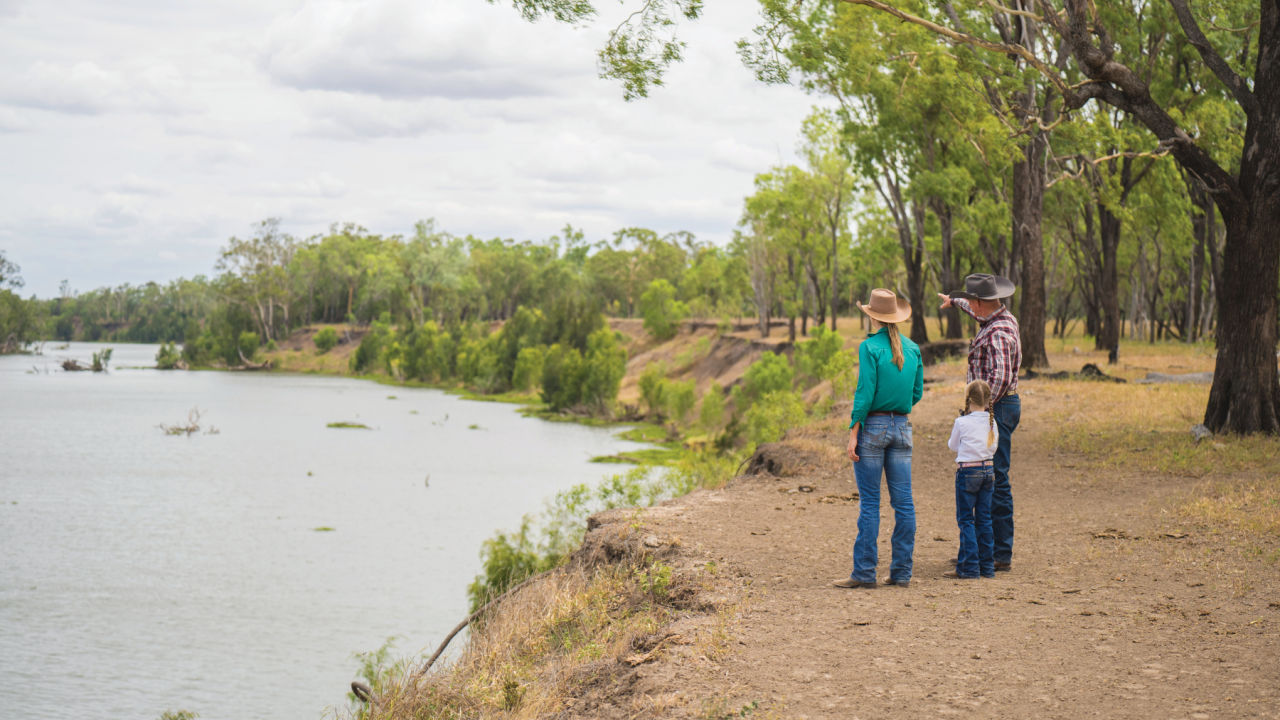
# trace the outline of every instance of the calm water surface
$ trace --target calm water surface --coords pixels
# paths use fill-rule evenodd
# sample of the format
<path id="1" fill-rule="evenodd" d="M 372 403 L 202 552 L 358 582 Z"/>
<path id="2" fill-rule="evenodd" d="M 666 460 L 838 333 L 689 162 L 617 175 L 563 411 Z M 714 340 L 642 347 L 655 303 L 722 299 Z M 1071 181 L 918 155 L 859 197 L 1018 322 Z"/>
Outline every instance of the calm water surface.
<path id="1" fill-rule="evenodd" d="M 393 635 L 397 657 L 428 653 L 466 613 L 465 586 L 479 570 L 479 545 L 497 529 L 511 528 L 558 490 L 618 471 L 587 463 L 590 457 L 635 447 L 605 430 L 522 418 L 511 405 L 462 400 L 438 391 L 391 387 L 350 379 L 226 372 L 167 372 L 127 368 L 154 364 L 155 346 L 115 344 L 111 373 L 67 373 L 55 368 L 63 357 L 87 358 L 101 345 L 73 344 L 64 350 L 46 346 L 44 356 L 0 356 L 0 678 L 0 714 L 28 718 L 156 718 L 167 709 L 190 709 L 206 720 L 313 720 L 346 708 L 345 692 L 358 667 L 351 654 L 375 649 Z M 184 422 L 194 406 L 218 433 L 171 438 L 156 426 Z M 334 420 L 365 423 L 371 430 L 327 429 Z"/>

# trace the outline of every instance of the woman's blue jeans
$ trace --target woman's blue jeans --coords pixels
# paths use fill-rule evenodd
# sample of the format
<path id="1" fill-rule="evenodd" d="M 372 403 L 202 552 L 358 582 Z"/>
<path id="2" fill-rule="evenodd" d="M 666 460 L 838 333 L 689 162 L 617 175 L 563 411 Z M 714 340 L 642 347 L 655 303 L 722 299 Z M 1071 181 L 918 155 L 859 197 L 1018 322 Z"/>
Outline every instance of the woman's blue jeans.
<path id="1" fill-rule="evenodd" d="M 895 517 L 891 552 L 890 581 L 900 583 L 910 581 L 916 522 L 911 486 L 912 427 L 907 417 L 899 415 L 887 416 L 868 416 L 859 431 L 857 449 L 859 460 L 853 465 L 861 502 L 857 537 L 854 543 L 852 579 L 861 582 L 875 582 L 878 559 L 877 545 L 880 516 L 880 479 L 883 471 Z"/>
<path id="2" fill-rule="evenodd" d="M 985 577 L 994 577 L 994 548 L 991 513 L 991 502 L 994 484 L 994 472 L 991 466 L 981 467 L 958 468 L 956 474 L 956 510 L 960 543 L 956 567 L 957 575 L 964 578 Z"/>

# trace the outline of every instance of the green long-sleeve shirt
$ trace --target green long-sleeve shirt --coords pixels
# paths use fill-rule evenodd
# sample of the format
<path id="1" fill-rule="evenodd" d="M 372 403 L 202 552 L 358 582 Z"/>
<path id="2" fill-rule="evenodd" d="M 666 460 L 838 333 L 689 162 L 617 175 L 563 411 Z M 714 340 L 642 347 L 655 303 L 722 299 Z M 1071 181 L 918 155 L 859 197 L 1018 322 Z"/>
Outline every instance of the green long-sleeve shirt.
<path id="1" fill-rule="evenodd" d="M 916 343 L 905 337 L 901 338 L 904 363 L 900 371 L 894 363 L 887 330 L 882 328 L 861 343 L 859 350 L 859 372 L 851 416 L 851 426 L 864 422 L 868 414 L 874 412 L 890 412 L 908 414 L 923 395 L 923 369 L 919 347 Z"/>

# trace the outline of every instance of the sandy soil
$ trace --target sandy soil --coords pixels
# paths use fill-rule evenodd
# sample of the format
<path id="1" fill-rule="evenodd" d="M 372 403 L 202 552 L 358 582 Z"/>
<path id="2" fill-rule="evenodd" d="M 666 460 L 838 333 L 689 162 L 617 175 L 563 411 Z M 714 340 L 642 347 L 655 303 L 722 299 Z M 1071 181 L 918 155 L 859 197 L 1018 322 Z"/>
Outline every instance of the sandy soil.
<path id="1" fill-rule="evenodd" d="M 1275 562 L 1244 556 L 1218 535 L 1177 522 L 1170 510 L 1196 480 L 1126 473 L 1097 478 L 1080 472 L 1078 459 L 1053 454 L 1041 416 L 1055 403 L 1070 402 L 1042 380 L 1021 385 L 1024 418 L 1012 444 L 1016 532 L 1013 569 L 986 580 L 959 581 L 942 578 L 957 550 L 953 458 L 944 447 L 963 386 L 955 368 L 937 370 L 916 413 L 913 481 L 918 523 L 911 587 L 840 590 L 831 583 L 849 574 L 857 511 L 852 470 L 842 455 L 847 432 L 838 419 L 785 441 L 768 469 L 736 480 L 722 491 L 700 492 L 646 513 L 646 528 L 679 547 L 686 566 L 715 562 L 723 610 L 685 619 L 708 630 L 728 616 L 728 651 L 710 656 L 690 647 L 657 654 L 625 677 L 626 695 L 573 714 L 585 717 L 769 717 L 792 718 L 1037 717 L 1163 718 L 1280 717 L 1280 569 Z M 880 577 L 887 573 L 892 515 L 884 496 L 880 540 Z"/>

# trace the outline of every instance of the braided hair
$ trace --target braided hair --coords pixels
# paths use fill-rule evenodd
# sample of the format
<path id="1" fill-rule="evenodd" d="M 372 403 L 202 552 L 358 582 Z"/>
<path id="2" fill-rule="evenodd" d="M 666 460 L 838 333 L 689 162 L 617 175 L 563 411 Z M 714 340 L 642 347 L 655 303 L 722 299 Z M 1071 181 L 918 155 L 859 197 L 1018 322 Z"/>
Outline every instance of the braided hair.
<path id="1" fill-rule="evenodd" d="M 989 385 L 984 380 L 974 380 L 965 387 L 965 406 L 963 414 L 969 414 L 971 407 L 981 408 L 987 410 L 989 417 L 989 429 L 987 443 L 988 447 L 996 443 L 994 424 L 994 414 L 992 404 L 992 393 Z"/>

